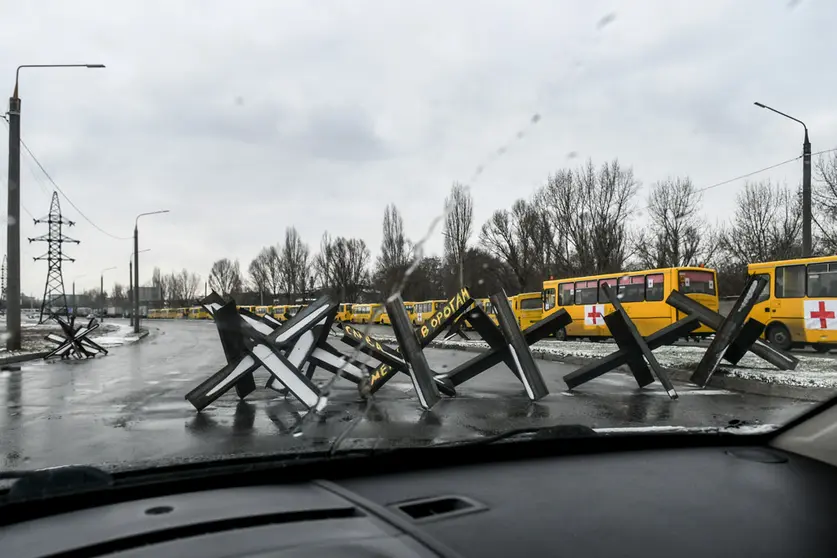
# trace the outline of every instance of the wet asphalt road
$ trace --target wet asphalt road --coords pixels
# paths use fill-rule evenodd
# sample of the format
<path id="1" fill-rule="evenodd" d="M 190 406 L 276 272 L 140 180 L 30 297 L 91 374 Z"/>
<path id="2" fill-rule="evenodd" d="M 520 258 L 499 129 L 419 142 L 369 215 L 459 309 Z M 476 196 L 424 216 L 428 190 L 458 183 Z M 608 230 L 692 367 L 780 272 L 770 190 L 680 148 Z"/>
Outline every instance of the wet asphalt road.
<path id="1" fill-rule="evenodd" d="M 519 381 L 501 364 L 459 387 L 457 398 L 444 399 L 429 412 L 421 412 L 407 375 L 397 376 L 379 391 L 374 402 L 360 399 L 355 386 L 344 379 L 334 382 L 323 414 L 305 416 L 301 404 L 262 387 L 268 375 L 257 372 L 257 390 L 242 402 L 231 392 L 198 414 L 184 398 L 185 393 L 225 364 L 214 323 L 185 321 L 146 322 L 152 334 L 140 343 L 113 349 L 109 355 L 91 361 L 26 363 L 20 372 L 0 372 L 0 444 L 2 468 L 33 468 L 71 463 L 120 464 L 175 461 L 220 456 L 326 448 L 350 425 L 354 426 L 339 447 L 346 448 L 428 444 L 476 437 L 518 427 L 574 423 L 597 427 L 644 426 L 725 426 L 733 419 L 755 424 L 779 424 L 810 407 L 811 403 L 715 390 L 698 390 L 686 384 L 675 384 L 681 398 L 672 402 L 658 384 L 638 391 L 631 375 L 612 372 L 568 394 L 560 377 L 576 367 L 536 359 L 550 389 L 550 395 L 534 404 L 527 399 Z M 429 348 L 425 352 L 432 367 L 439 373 L 473 357 L 474 353 Z M 333 376 L 320 370 L 314 377 L 319 385 Z"/>

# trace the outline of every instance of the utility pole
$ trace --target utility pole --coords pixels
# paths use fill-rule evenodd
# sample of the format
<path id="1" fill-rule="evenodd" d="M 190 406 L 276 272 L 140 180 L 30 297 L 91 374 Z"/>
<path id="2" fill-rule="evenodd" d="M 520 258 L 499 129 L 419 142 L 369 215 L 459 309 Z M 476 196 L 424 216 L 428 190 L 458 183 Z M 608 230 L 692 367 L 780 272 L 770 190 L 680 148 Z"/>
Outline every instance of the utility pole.
<path id="1" fill-rule="evenodd" d="M 19 65 L 16 70 L 14 90 L 9 102 L 8 120 L 9 124 L 8 161 L 8 170 L 7 245 L 8 267 L 7 292 L 7 350 L 20 350 L 21 345 L 20 236 L 20 133 L 21 100 L 19 96 L 19 73 L 22 68 L 104 68 L 104 64 L 38 64 L 36 65 Z"/>
<path id="2" fill-rule="evenodd" d="M 132 327 L 134 323 L 133 310 L 133 299 L 136 295 L 133 288 L 133 261 L 129 260 L 129 295 L 128 299 L 129 305 L 129 311 L 128 309 L 130 324 Z"/>
<path id="3" fill-rule="evenodd" d="M 138 228 L 135 221 L 134 240 L 134 284 L 135 288 L 134 305 L 134 323 L 133 321 L 134 332 L 138 334 L 140 331 L 139 308 L 139 290 L 138 267 L 139 266 L 138 259 Z"/>
<path id="4" fill-rule="evenodd" d="M 780 115 L 796 122 L 802 125 L 804 129 L 803 152 L 802 214 L 803 226 L 803 236 L 802 257 L 805 258 L 812 256 L 812 197 L 811 174 L 811 145 L 807 127 L 804 122 L 798 119 L 759 102 L 753 102 L 757 106 L 769 110 Z"/>
<path id="5" fill-rule="evenodd" d="M 8 163 L 8 182 L 7 256 L 9 275 L 7 279 L 7 351 L 21 350 L 20 257 L 20 125 L 21 101 L 18 95 L 17 78 L 14 93 L 9 102 L 8 120 L 9 124 Z"/>
<path id="6" fill-rule="evenodd" d="M 110 267 L 102 270 L 100 277 L 100 294 L 102 302 L 102 312 L 101 317 L 103 322 L 107 312 L 106 299 L 103 284 L 103 275 L 105 271 L 113 270 L 118 268 L 114 267 Z"/>
<path id="7" fill-rule="evenodd" d="M 134 264 L 133 275 L 136 294 L 134 298 L 134 321 L 133 325 L 135 333 L 140 333 L 139 303 L 139 274 L 138 269 L 139 265 L 138 256 L 139 252 L 138 245 L 138 221 L 140 217 L 164 213 L 168 213 L 170 210 L 160 210 L 156 211 L 138 214 L 135 220 L 134 241 Z"/>
<path id="8" fill-rule="evenodd" d="M 812 196 L 811 173 L 811 144 L 809 140 L 807 126 L 805 129 L 803 148 L 803 247 L 803 257 L 810 257 L 812 254 Z"/>

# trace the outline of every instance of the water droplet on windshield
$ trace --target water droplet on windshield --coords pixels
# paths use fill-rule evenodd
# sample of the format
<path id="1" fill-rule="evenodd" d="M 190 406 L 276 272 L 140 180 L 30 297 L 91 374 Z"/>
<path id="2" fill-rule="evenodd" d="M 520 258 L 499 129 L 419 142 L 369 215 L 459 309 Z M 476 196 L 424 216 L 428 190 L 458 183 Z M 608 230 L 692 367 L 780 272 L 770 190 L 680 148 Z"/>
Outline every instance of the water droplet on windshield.
<path id="1" fill-rule="evenodd" d="M 319 397 L 317 403 L 315 407 L 315 411 L 318 413 L 325 409 L 327 405 L 328 401 L 328 397 L 323 395 Z"/>
<path id="2" fill-rule="evenodd" d="M 600 18 L 597 24 L 597 29 L 600 30 L 613 22 L 616 18 L 616 14 L 612 12 Z"/>

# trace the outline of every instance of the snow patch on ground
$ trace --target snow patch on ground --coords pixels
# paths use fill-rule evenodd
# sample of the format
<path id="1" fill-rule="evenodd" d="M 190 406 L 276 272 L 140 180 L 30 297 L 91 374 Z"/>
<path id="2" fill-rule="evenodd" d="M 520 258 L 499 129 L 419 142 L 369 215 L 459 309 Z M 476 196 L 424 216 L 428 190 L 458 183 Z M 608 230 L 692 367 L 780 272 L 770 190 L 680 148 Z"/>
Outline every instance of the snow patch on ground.
<path id="1" fill-rule="evenodd" d="M 115 326 L 115 329 L 111 330 L 105 335 L 99 336 L 94 338 L 95 342 L 103 347 L 107 348 L 119 346 L 135 342 L 139 339 L 139 335 L 134 333 L 131 325 L 119 323 L 117 324 L 107 324 L 110 326 Z"/>
<path id="2" fill-rule="evenodd" d="M 778 370 L 768 363 L 752 353 L 747 353 L 739 362 L 736 367 L 722 362 L 717 371 L 731 377 L 782 385 L 809 388 L 837 389 L 837 360 L 822 357 L 794 354 L 800 360 L 797 369 L 790 371 Z M 569 359 L 595 359 L 603 357 L 617 350 L 615 343 L 611 342 L 559 341 L 551 339 L 541 341 L 531 346 L 534 355 L 550 355 L 558 360 Z M 664 346 L 653 351 L 662 367 L 690 370 L 696 369 L 707 348 L 691 346 Z M 478 340 L 449 339 L 451 340 L 436 340 L 430 345 L 440 348 L 459 349 L 488 348 L 488 343 Z M 395 342 L 394 337 L 380 336 L 381 341 Z"/>

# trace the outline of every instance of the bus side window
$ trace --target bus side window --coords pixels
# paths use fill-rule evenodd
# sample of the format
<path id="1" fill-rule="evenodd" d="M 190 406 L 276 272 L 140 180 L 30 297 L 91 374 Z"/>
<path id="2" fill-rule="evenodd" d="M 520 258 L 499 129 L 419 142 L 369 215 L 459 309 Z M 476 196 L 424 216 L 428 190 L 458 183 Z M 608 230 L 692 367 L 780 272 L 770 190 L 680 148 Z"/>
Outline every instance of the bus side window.
<path id="1" fill-rule="evenodd" d="M 806 265 L 794 265 L 790 266 L 777 267 L 775 270 L 775 296 L 778 298 L 800 298 L 805 296 L 805 283 Z"/>
<path id="2" fill-rule="evenodd" d="M 646 276 L 645 285 L 646 283 L 645 298 L 646 301 L 662 301 L 664 298 L 664 274 L 651 274 Z"/>
<path id="3" fill-rule="evenodd" d="M 575 283 L 575 304 L 584 305 L 597 303 L 597 296 L 598 286 L 597 281 L 592 280 L 590 281 L 580 281 Z"/>
<path id="4" fill-rule="evenodd" d="M 559 286 L 559 300 L 558 305 L 563 307 L 564 306 L 570 306 L 574 304 L 574 287 L 572 283 L 564 283 Z"/>
<path id="5" fill-rule="evenodd" d="M 609 301 L 602 288 L 602 284 L 607 284 L 612 289 L 617 286 L 617 281 L 614 277 L 614 279 L 603 279 L 599 280 L 599 284 L 598 301 L 601 303 L 608 303 Z"/>
<path id="6" fill-rule="evenodd" d="M 807 266 L 807 290 L 808 296 L 813 298 L 824 297 L 837 297 L 837 262 L 831 263 L 811 264 Z"/>
<path id="7" fill-rule="evenodd" d="M 642 302 L 645 297 L 645 276 L 627 276 L 619 278 L 618 285 L 618 293 L 621 302 Z"/>
<path id="8" fill-rule="evenodd" d="M 767 285 L 762 291 L 757 299 L 756 304 L 766 301 L 770 298 L 770 278 L 769 274 L 757 274 L 756 277 L 762 277 L 767 280 Z"/>

